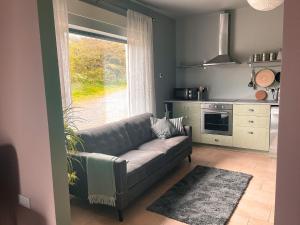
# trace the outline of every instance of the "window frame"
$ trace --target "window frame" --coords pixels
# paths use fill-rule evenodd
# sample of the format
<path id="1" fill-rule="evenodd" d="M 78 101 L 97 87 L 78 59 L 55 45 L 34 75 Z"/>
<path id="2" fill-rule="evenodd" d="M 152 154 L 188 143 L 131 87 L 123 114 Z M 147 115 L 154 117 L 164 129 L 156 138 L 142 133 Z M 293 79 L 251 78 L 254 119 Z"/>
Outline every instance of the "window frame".
<path id="1" fill-rule="evenodd" d="M 103 40 L 115 42 L 126 44 L 127 44 L 127 38 L 123 38 L 115 36 L 116 35 L 112 35 L 105 33 L 105 34 L 101 32 L 97 32 L 96 30 L 86 29 L 82 28 L 82 29 L 78 27 L 75 28 L 69 27 L 69 33 L 71 34 L 75 34 L 84 36 L 98 39 Z M 88 31 L 89 30 L 91 31 Z"/>

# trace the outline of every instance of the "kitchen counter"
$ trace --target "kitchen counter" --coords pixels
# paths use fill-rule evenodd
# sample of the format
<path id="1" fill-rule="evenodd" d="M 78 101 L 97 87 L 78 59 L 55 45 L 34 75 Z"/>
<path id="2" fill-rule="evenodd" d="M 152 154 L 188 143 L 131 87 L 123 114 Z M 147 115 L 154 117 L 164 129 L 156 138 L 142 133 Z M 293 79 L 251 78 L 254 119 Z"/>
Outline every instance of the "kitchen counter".
<path id="1" fill-rule="evenodd" d="M 262 101 L 250 99 L 228 99 L 224 100 L 212 99 L 207 101 L 189 100 L 168 100 L 164 102 L 166 103 L 179 102 L 183 102 L 200 103 L 213 103 L 230 104 L 262 104 L 273 105 L 278 106 L 280 104 L 276 101 L 272 100 L 262 100 Z"/>

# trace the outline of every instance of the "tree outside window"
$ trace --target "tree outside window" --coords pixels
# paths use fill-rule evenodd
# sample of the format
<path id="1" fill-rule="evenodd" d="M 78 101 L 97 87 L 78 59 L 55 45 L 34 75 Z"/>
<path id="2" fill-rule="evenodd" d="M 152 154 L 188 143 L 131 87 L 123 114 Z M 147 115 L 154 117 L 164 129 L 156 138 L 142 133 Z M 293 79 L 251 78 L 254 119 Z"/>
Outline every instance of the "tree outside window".
<path id="1" fill-rule="evenodd" d="M 110 122 L 116 121 L 128 117 L 127 83 L 126 66 L 126 44 L 117 42 L 100 39 L 72 33 L 71 32 L 69 37 L 70 61 L 70 70 L 73 108 L 75 108 L 75 116 L 81 119 L 75 122 L 79 129 L 84 129 L 98 126 Z"/>

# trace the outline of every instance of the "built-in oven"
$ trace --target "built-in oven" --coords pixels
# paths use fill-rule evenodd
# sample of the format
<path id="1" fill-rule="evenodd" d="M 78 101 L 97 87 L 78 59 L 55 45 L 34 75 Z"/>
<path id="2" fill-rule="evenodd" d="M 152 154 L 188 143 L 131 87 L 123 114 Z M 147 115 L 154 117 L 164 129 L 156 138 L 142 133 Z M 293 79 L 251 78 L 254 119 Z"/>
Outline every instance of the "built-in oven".
<path id="1" fill-rule="evenodd" d="M 218 104 L 212 103 L 209 103 L 205 104 L 201 104 L 201 133 L 208 134 L 216 134 L 221 135 L 232 136 L 233 118 L 233 105 L 231 104 L 224 104 L 216 103 Z"/>

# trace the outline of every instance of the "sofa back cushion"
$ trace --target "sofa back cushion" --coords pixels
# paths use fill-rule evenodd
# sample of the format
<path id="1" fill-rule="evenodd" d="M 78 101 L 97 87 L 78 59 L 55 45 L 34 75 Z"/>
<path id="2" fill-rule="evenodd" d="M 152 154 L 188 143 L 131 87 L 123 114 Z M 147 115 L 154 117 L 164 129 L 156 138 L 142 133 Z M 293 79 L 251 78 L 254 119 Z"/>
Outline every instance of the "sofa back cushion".
<path id="1" fill-rule="evenodd" d="M 129 137 L 134 148 L 136 148 L 142 144 L 149 141 L 153 139 L 153 137 L 151 128 L 150 117 L 153 115 L 149 113 L 145 113 L 145 114 L 138 115 L 125 120 L 124 119 L 126 129 L 128 133 Z"/>
<path id="2" fill-rule="evenodd" d="M 118 156 L 125 153 L 133 148 L 133 146 L 129 137 L 123 121 L 119 121 L 121 122 L 117 122 L 101 126 L 101 127 L 91 129 L 79 132 L 80 137 L 83 139 L 85 151 L 88 152 L 101 153 L 116 156 Z"/>

